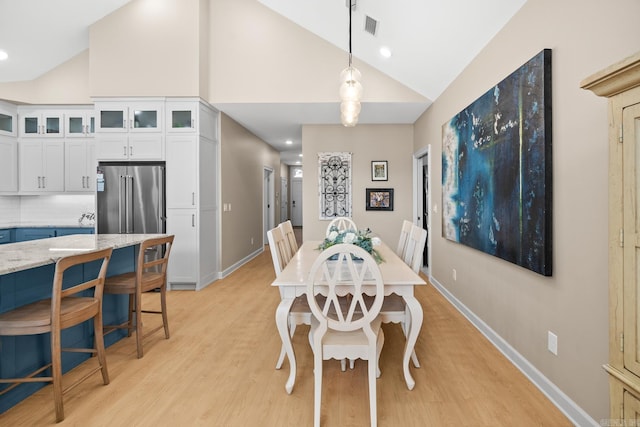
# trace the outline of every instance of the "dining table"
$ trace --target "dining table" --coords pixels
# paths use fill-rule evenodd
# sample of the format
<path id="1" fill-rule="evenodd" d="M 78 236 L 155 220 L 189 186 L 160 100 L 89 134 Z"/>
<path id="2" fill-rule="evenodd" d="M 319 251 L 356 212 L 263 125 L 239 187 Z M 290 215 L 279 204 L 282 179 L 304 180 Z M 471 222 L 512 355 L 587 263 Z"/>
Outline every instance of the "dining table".
<path id="1" fill-rule="evenodd" d="M 419 302 L 414 296 L 414 286 L 426 285 L 425 281 L 404 262 L 389 246 L 383 242 L 373 248 L 380 254 L 382 260 L 378 265 L 383 279 L 385 296 L 396 294 L 404 299 L 409 317 L 408 328 L 402 362 L 404 377 L 409 391 L 414 388 L 415 382 L 409 369 L 409 363 L 423 320 L 423 311 Z M 280 290 L 281 300 L 276 310 L 276 325 L 289 361 L 290 371 L 289 376 L 285 385 L 285 390 L 290 394 L 294 388 L 296 373 L 296 361 L 289 328 L 288 315 L 295 298 L 306 294 L 308 277 L 314 262 L 321 252 L 319 248 L 321 241 L 310 241 L 303 243 L 285 267 L 271 284 Z"/>

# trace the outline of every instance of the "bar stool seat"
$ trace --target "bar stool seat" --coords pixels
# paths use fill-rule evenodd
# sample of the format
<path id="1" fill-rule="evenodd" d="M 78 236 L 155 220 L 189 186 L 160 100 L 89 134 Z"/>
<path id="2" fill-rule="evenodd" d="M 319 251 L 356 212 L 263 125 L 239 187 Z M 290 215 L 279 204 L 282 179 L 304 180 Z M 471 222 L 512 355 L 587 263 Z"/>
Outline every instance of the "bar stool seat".
<path id="1" fill-rule="evenodd" d="M 33 335 L 47 333 L 51 333 L 51 362 L 22 378 L 0 379 L 0 383 L 13 384 L 0 392 L 1 395 L 13 389 L 22 383 L 45 382 L 52 382 L 57 423 L 64 419 L 64 413 L 62 397 L 64 393 L 74 387 L 97 371 L 101 371 L 104 385 L 109 384 L 103 336 L 102 311 L 102 297 L 107 267 L 112 253 L 112 248 L 60 258 L 56 263 L 51 298 L 35 302 L 0 314 L 0 335 L 7 336 Z M 97 354 L 98 366 L 64 389 L 62 387 L 62 359 L 61 355 L 63 351 L 92 353 Z M 90 319 L 93 319 L 94 331 L 94 348 L 61 348 L 61 331 Z M 64 272 L 72 266 L 102 260 L 101 268 L 96 278 L 63 289 Z M 50 368 L 52 376 L 36 376 Z M 87 296 L 92 288 L 93 296 Z"/>

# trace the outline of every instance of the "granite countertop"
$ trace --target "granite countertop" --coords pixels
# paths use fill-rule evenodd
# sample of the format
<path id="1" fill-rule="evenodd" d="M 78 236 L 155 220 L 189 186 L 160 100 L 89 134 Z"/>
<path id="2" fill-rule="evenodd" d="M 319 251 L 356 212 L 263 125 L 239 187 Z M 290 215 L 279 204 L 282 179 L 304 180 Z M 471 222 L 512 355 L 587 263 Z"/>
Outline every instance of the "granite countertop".
<path id="1" fill-rule="evenodd" d="M 79 234 L 0 245 L 0 275 L 11 273 L 54 263 L 62 257 L 83 253 L 88 251 L 109 248 L 115 249 L 129 246 L 136 245 L 149 238 L 164 236 L 164 234 Z"/>

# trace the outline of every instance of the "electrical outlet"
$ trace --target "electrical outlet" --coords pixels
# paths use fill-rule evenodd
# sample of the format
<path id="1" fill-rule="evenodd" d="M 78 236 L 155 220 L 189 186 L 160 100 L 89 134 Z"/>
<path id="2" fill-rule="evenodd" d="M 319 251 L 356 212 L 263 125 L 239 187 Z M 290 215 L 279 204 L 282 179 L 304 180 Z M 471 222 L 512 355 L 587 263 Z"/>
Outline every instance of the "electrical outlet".
<path id="1" fill-rule="evenodd" d="M 457 279 L 457 273 L 456 269 L 453 269 L 452 276 L 454 281 L 458 280 Z"/>
<path id="2" fill-rule="evenodd" d="M 556 335 L 550 331 L 548 331 L 548 351 L 549 351 L 555 355 L 557 355 L 558 349 L 558 339 L 557 335 Z"/>
<path id="3" fill-rule="evenodd" d="M 255 244 L 254 243 L 254 239 L 255 238 L 251 237 L 251 245 Z"/>

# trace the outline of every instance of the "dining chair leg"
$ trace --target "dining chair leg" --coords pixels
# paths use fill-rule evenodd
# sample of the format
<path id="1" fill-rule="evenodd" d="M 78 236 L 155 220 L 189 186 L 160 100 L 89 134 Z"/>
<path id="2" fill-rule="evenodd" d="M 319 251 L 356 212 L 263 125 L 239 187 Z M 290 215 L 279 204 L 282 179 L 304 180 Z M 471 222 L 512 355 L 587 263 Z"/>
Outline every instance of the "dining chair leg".
<path id="1" fill-rule="evenodd" d="M 369 401 L 370 411 L 371 427 L 376 427 L 377 423 L 377 408 L 376 404 L 377 400 L 376 391 L 376 380 L 378 368 L 378 363 L 376 355 L 377 349 L 373 351 L 369 351 L 368 359 L 367 363 L 368 367 L 369 397 L 370 403 Z"/>
<path id="2" fill-rule="evenodd" d="M 53 393 L 56 416 L 56 422 L 61 422 L 64 418 L 64 411 L 62 397 L 63 392 L 62 387 L 61 349 L 61 336 L 59 328 L 56 332 L 55 328 L 50 334 L 51 338 L 52 378 Z"/>
<path id="3" fill-rule="evenodd" d="M 163 323 L 165 335 L 165 339 L 169 339 L 170 337 L 167 311 L 166 296 L 166 285 L 161 286 L 161 307 Z"/>
<path id="4" fill-rule="evenodd" d="M 102 314 L 100 313 L 94 317 L 94 333 L 95 347 L 99 364 L 100 364 L 101 372 L 103 380 L 104 386 L 110 383 L 107 366 L 106 355 L 104 344 L 103 327 Z"/>
<path id="5" fill-rule="evenodd" d="M 322 383 L 323 365 L 322 346 L 321 342 L 318 348 L 314 352 L 314 421 L 314 427 L 320 427 L 321 411 Z"/>

